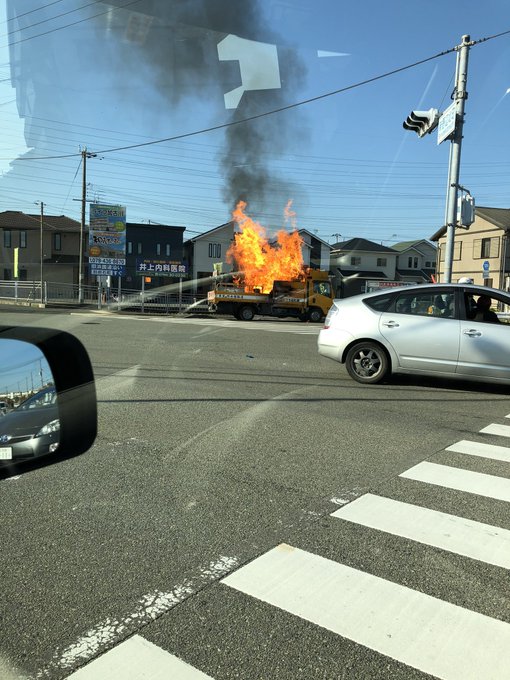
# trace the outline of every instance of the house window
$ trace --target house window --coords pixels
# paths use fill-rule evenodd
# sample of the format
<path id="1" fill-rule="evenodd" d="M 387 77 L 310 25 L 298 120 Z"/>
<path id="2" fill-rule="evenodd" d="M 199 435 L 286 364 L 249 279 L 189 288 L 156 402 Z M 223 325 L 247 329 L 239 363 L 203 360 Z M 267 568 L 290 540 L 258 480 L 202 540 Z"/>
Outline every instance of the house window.
<path id="1" fill-rule="evenodd" d="M 408 268 L 411 269 L 412 267 L 412 257 L 408 257 Z"/>
<path id="2" fill-rule="evenodd" d="M 210 259 L 211 258 L 219 259 L 221 256 L 221 244 L 209 243 L 208 249 Z"/>
<path id="3" fill-rule="evenodd" d="M 165 254 L 168 258 L 169 257 L 171 252 L 170 248 L 170 244 L 166 244 L 166 249 Z"/>
<path id="4" fill-rule="evenodd" d="M 137 246 L 137 254 L 140 255 L 142 254 L 142 243 L 138 243 Z"/>
<path id="5" fill-rule="evenodd" d="M 361 257 L 352 257 L 351 256 L 350 261 L 351 266 L 357 266 L 361 264 Z"/>
<path id="6" fill-rule="evenodd" d="M 432 268 L 433 266 L 432 262 L 430 261 L 426 261 L 425 264 L 425 268 Z"/>
<path id="7" fill-rule="evenodd" d="M 4 268 L 4 280 L 8 281 L 12 279 L 12 270 L 7 268 Z"/>
<path id="8" fill-rule="evenodd" d="M 56 232 L 53 236 L 53 248 L 56 252 L 61 250 L 61 234 Z"/>
<path id="9" fill-rule="evenodd" d="M 20 269 L 19 272 L 19 280 L 22 281 L 27 281 L 27 270 L 25 269 Z"/>
<path id="10" fill-rule="evenodd" d="M 454 243 L 453 260 L 461 260 L 462 248 L 462 243 L 461 241 L 457 241 Z"/>
<path id="11" fill-rule="evenodd" d="M 478 259 L 495 258 L 499 257 L 499 247 L 500 241 L 499 237 L 493 237 L 489 238 L 475 239 L 473 242 L 473 259 Z"/>
<path id="12" fill-rule="evenodd" d="M 4 247 L 7 248 L 11 248 L 12 246 L 12 234 L 11 230 L 5 230 L 3 231 L 4 237 Z"/>
<path id="13" fill-rule="evenodd" d="M 23 230 L 19 232 L 19 247 L 22 248 L 26 248 L 27 246 L 27 234 L 26 230 Z"/>
<path id="14" fill-rule="evenodd" d="M 418 268 L 418 257 L 414 257 L 413 266 L 415 269 Z"/>
<path id="15" fill-rule="evenodd" d="M 387 258 L 377 258 L 377 266 L 380 267 L 386 267 L 387 265 Z"/>
<path id="16" fill-rule="evenodd" d="M 161 255 L 161 244 L 159 243 L 157 244 L 156 245 L 156 255 Z"/>
<path id="17" fill-rule="evenodd" d="M 133 246 L 132 242 L 127 242 L 127 254 L 132 254 L 133 250 Z"/>

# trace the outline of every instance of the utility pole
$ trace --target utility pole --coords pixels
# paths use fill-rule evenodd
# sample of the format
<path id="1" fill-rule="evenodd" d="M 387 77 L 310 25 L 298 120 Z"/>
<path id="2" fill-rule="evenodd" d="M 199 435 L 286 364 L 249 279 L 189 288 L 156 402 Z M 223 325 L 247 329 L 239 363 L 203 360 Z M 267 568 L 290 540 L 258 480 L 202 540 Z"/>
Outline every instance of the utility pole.
<path id="1" fill-rule="evenodd" d="M 40 204 L 40 279 L 41 293 L 40 291 L 41 305 L 44 301 L 44 295 L 43 272 L 43 236 L 44 214 L 44 202 L 41 201 Z"/>
<path id="2" fill-rule="evenodd" d="M 447 230 L 445 260 L 444 283 L 451 283 L 455 233 L 458 194 L 462 137 L 464 119 L 465 101 L 468 95 L 466 91 L 469 49 L 471 44 L 470 35 L 463 35 L 461 45 L 457 47 L 456 78 L 454 97 L 456 108 L 456 122 L 454 135 L 451 141 L 446 217 L 446 226 Z"/>
<path id="3" fill-rule="evenodd" d="M 78 296 L 79 305 L 83 303 L 83 260 L 84 240 L 86 213 L 86 162 L 87 158 L 93 158 L 97 156 L 97 154 L 87 152 L 86 146 L 81 152 L 82 160 L 82 199 L 80 231 L 79 256 Z"/>

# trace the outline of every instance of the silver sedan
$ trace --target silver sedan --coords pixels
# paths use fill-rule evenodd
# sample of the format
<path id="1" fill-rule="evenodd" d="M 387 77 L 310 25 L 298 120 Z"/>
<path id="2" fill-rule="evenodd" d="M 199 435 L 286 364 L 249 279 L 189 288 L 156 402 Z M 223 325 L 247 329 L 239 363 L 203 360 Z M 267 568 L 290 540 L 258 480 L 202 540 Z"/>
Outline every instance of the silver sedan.
<path id="1" fill-rule="evenodd" d="M 510 295 L 500 290 L 471 285 L 451 284 L 433 284 L 395 288 L 334 301 L 318 339 L 319 354 L 345 364 L 350 377 L 362 383 L 376 383 L 393 373 L 420 374 L 504 383 L 510 383 L 510 326 L 507 322 L 510 309 Z"/>

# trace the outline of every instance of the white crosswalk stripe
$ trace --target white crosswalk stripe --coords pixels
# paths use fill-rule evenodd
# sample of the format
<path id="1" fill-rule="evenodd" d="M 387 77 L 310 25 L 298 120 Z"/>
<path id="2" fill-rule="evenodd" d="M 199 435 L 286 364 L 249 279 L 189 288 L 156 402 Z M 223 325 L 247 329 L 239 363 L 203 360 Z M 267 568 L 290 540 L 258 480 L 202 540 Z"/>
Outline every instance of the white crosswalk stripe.
<path id="1" fill-rule="evenodd" d="M 401 474 L 400 477 L 410 479 L 470 493 L 495 499 L 510 502 L 510 479 L 434 463 L 422 462 Z"/>
<path id="2" fill-rule="evenodd" d="M 447 451 L 451 451 L 464 454 L 506 462 L 510 462 L 510 448 L 466 440 L 462 440 L 444 449 Z"/>
<path id="3" fill-rule="evenodd" d="M 481 433 L 497 435 L 498 436 L 510 437 L 510 426 L 506 425 L 496 424 L 492 424 L 480 430 Z"/>
<path id="4" fill-rule="evenodd" d="M 422 671 L 446 680 L 507 679 L 510 666 L 510 625 L 386 580 L 287 545 L 282 544 L 225 578 L 224 584 L 295 615 Z"/>
<path id="5" fill-rule="evenodd" d="M 491 564 L 510 569 L 510 531 L 497 527 L 441 512 L 384 497 L 367 494 L 334 512 L 331 516 L 446 550 Z"/>
<path id="6" fill-rule="evenodd" d="M 284 618 L 296 617 L 429 675 L 445 680 L 508 680 L 510 664 L 510 624 L 506 622 L 370 573 L 371 569 L 361 570 L 308 551 L 282 543 L 222 578 L 220 588 L 240 593 L 276 608 Z M 331 513 L 335 527 L 358 525 L 362 541 L 364 530 L 369 529 L 450 553 L 497 568 L 510 569 L 510 529 L 380 495 L 367 493 Z M 73 674 L 67 680 L 161 680 L 174 677 L 184 680 L 210 680 L 214 675 L 195 668 L 139 636 L 135 635 Z M 399 478 L 430 485 L 502 501 L 510 502 L 510 478 L 424 461 L 401 473 Z M 510 462 L 510 448 L 461 439 L 444 450 L 505 463 Z M 504 426 L 493 424 L 481 431 L 493 435 Z M 233 657 L 231 677 L 239 677 Z M 267 677 L 261 669 L 259 677 Z"/>
<path id="7" fill-rule="evenodd" d="M 135 635 L 70 675 L 66 680 L 208 680 L 212 680 L 210 676 L 205 674 L 154 644 L 139 635 Z"/>

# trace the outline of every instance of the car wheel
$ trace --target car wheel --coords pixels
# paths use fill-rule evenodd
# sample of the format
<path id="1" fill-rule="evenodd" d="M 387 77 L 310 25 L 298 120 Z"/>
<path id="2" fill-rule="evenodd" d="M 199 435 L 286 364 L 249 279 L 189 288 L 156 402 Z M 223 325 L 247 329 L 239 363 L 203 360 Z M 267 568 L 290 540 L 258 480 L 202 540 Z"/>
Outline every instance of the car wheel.
<path id="1" fill-rule="evenodd" d="M 346 359 L 346 368 L 350 376 L 355 380 L 361 383 L 372 384 L 380 382 L 386 375 L 389 369 L 389 363 L 387 355 L 384 349 L 379 345 L 375 343 L 367 341 L 356 344 L 349 350 Z"/>
<path id="2" fill-rule="evenodd" d="M 238 317 L 240 320 L 247 321 L 251 321 L 254 317 L 255 313 L 252 307 L 248 305 L 242 307 L 239 311 Z"/>
<path id="3" fill-rule="evenodd" d="M 309 320 L 314 323 L 318 323 L 319 322 L 323 319 L 323 315 L 321 310 L 317 308 L 312 308 L 309 313 Z"/>

